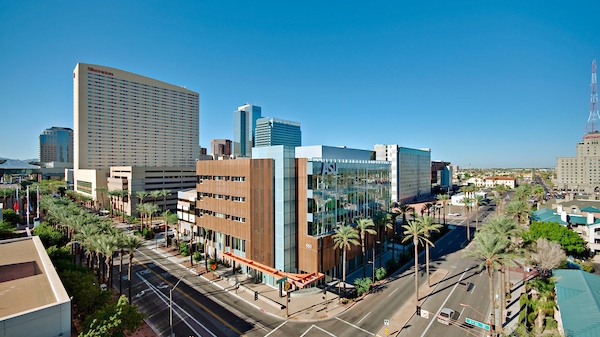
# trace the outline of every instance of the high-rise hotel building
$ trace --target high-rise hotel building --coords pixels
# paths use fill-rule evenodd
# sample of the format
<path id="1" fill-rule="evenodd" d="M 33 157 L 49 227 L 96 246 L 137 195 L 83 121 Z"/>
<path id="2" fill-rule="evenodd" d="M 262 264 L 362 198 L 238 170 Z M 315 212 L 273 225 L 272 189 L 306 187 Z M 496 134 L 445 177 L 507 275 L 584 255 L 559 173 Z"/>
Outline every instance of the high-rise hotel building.
<path id="1" fill-rule="evenodd" d="M 103 169 L 112 166 L 193 166 L 198 153 L 199 141 L 199 94 L 185 88 L 117 69 L 98 65 L 78 63 L 74 70 L 74 107 L 75 169 Z"/>
<path id="2" fill-rule="evenodd" d="M 99 201 L 106 198 L 96 196 L 96 187 L 127 190 L 130 196 L 137 190 L 152 190 L 169 189 L 174 196 L 170 203 L 175 206 L 177 190 L 195 186 L 195 164 L 199 151 L 199 94 L 183 87 L 106 66 L 78 63 L 73 73 L 74 116 L 74 189 Z M 154 181 L 150 187 L 145 183 L 147 174 L 152 174 Z M 130 214 L 135 208 L 135 204 L 129 203 L 126 213 Z"/>
<path id="3" fill-rule="evenodd" d="M 577 144 L 575 157 L 557 157 L 556 182 L 555 186 L 559 189 L 572 192 L 583 192 L 587 193 L 600 192 L 600 132 L 595 131 L 585 135 L 582 141 Z"/>

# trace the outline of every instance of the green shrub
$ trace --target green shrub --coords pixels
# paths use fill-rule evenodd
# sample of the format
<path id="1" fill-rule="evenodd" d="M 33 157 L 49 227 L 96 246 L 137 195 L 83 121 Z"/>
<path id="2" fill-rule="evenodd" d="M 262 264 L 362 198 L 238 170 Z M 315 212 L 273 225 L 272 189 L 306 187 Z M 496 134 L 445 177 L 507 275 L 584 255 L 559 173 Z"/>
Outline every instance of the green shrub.
<path id="1" fill-rule="evenodd" d="M 399 255 L 398 261 L 400 265 L 404 265 L 404 264 L 412 259 L 410 254 L 406 253 L 404 253 Z"/>
<path id="2" fill-rule="evenodd" d="M 202 254 L 198 251 L 195 251 L 193 254 L 193 259 L 195 262 L 199 262 L 202 258 Z"/>
<path id="3" fill-rule="evenodd" d="M 384 279 L 387 274 L 387 270 L 383 267 L 381 267 L 375 270 L 375 277 L 377 281 Z"/>
<path id="4" fill-rule="evenodd" d="M 386 267 L 389 272 L 392 273 L 399 269 L 400 265 L 397 260 L 391 259 L 386 262 Z"/>
<path id="5" fill-rule="evenodd" d="M 179 248 L 180 254 L 185 257 L 189 256 L 190 254 L 189 247 L 187 243 L 186 242 L 182 242 L 181 244 L 180 242 Z"/>
<path id="6" fill-rule="evenodd" d="M 583 270 L 589 273 L 594 273 L 594 268 L 593 264 L 589 261 L 585 261 L 581 263 L 580 264 Z"/>
<path id="7" fill-rule="evenodd" d="M 144 228 L 141 233 L 144 238 L 144 239 L 149 240 L 153 238 L 154 237 L 154 233 L 151 229 L 147 228 Z"/>
<path id="8" fill-rule="evenodd" d="M 54 229 L 53 227 L 49 225 L 45 222 L 44 222 L 34 229 L 34 235 L 38 236 L 43 243 L 44 247 L 59 246 L 63 246 L 66 242 L 66 238 L 63 232 L 59 230 Z"/>
<path id="9" fill-rule="evenodd" d="M 2 210 L 3 220 L 15 226 L 20 223 L 20 216 L 12 209 L 4 209 Z"/>
<path id="10" fill-rule="evenodd" d="M 357 292 L 357 296 L 360 296 L 365 293 L 369 291 L 372 282 L 371 278 L 358 278 L 354 280 L 354 285 Z"/>

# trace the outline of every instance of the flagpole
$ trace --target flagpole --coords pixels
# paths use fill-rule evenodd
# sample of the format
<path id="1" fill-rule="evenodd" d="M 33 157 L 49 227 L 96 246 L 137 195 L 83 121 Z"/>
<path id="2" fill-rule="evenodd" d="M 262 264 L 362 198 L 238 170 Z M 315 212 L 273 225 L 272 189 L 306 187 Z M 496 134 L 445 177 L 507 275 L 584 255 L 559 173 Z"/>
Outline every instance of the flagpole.
<path id="1" fill-rule="evenodd" d="M 19 214 L 20 214 L 19 211 L 19 185 L 17 185 L 16 192 L 16 198 L 17 206 L 16 213 Z"/>
<path id="2" fill-rule="evenodd" d="M 29 184 L 26 188 L 26 194 L 27 206 L 26 206 L 27 228 L 29 228 L 29 221 L 30 209 L 29 211 L 30 205 L 29 188 Z"/>
<path id="3" fill-rule="evenodd" d="M 39 185 L 37 186 L 36 199 L 37 203 L 36 212 L 36 218 L 39 219 L 40 217 L 39 212 L 40 196 L 39 189 Z"/>

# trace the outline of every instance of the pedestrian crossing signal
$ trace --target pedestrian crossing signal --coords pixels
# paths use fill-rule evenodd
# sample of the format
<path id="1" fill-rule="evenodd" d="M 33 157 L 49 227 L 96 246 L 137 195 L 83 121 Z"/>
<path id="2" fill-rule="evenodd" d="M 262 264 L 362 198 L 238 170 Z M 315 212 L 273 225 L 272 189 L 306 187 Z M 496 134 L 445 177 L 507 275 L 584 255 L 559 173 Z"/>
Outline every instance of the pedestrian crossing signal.
<path id="1" fill-rule="evenodd" d="M 421 314 L 421 308 L 420 306 L 416 306 L 416 315 L 420 316 Z"/>

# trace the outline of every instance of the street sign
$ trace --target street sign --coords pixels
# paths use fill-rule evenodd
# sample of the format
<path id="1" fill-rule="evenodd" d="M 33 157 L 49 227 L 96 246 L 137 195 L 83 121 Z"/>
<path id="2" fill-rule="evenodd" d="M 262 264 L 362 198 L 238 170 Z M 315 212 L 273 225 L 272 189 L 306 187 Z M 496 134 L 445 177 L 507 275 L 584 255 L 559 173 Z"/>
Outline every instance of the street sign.
<path id="1" fill-rule="evenodd" d="M 279 284 L 287 280 L 287 276 L 285 276 L 282 278 L 277 280 L 276 283 Z"/>
<path id="2" fill-rule="evenodd" d="M 389 326 L 389 322 L 390 323 L 388 319 L 384 319 L 384 326 Z"/>
<path id="3" fill-rule="evenodd" d="M 428 319 L 429 317 L 429 312 L 427 310 L 421 309 L 421 317 L 424 318 Z"/>
<path id="4" fill-rule="evenodd" d="M 490 326 L 481 322 L 469 318 L 465 318 L 465 322 L 469 324 L 473 325 L 488 331 L 490 330 Z"/>

